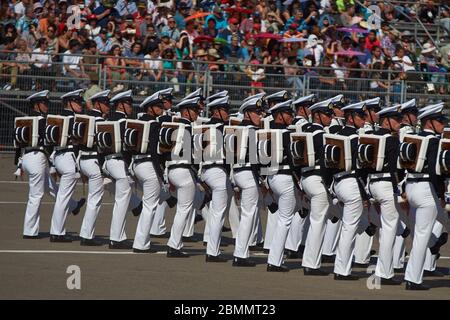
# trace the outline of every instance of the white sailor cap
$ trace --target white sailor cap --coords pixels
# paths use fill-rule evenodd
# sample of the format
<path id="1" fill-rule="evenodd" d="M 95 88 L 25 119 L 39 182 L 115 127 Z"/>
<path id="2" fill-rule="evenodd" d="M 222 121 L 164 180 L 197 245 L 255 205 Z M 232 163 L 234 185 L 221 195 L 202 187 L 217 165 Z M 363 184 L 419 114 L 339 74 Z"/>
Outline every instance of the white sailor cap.
<path id="1" fill-rule="evenodd" d="M 265 93 L 263 92 L 261 93 L 260 93 L 250 96 L 247 97 L 242 101 L 243 103 L 249 100 L 257 98 L 261 98 L 262 99 L 265 95 Z"/>
<path id="2" fill-rule="evenodd" d="M 403 114 L 403 112 L 408 112 L 417 113 L 418 111 L 417 107 L 416 106 L 416 99 L 414 98 L 406 102 L 401 104 L 400 110 Z"/>
<path id="3" fill-rule="evenodd" d="M 84 89 L 79 89 L 63 94 L 60 98 L 63 100 L 78 100 L 82 99 L 82 94 L 84 91 Z"/>
<path id="4" fill-rule="evenodd" d="M 158 91 L 161 95 L 163 99 L 171 99 L 173 98 L 172 94 L 173 90 L 173 88 L 168 88 Z"/>
<path id="5" fill-rule="evenodd" d="M 380 108 L 380 101 L 381 101 L 380 97 L 378 97 L 376 98 L 368 99 L 364 101 L 366 105 L 367 108 Z"/>
<path id="6" fill-rule="evenodd" d="M 218 92 L 210 96 L 206 99 L 207 104 L 210 103 L 215 100 L 221 98 L 226 97 L 228 96 L 228 92 L 227 90 L 223 90 L 223 91 Z"/>
<path id="7" fill-rule="evenodd" d="M 253 98 L 255 99 L 251 99 L 244 102 L 239 109 L 239 113 L 243 114 L 247 111 L 256 110 L 261 109 L 263 105 L 263 102 L 261 98 Z"/>
<path id="8" fill-rule="evenodd" d="M 48 100 L 49 90 L 44 90 L 33 94 L 28 97 L 27 96 L 27 100 L 31 102 L 44 101 Z"/>
<path id="9" fill-rule="evenodd" d="M 422 108 L 418 110 L 419 114 L 420 114 L 428 110 L 438 106 L 444 106 L 444 103 L 443 102 L 439 102 L 441 103 L 433 104 L 429 105 Z"/>
<path id="10" fill-rule="evenodd" d="M 295 108 L 299 107 L 299 106 L 307 104 L 306 105 L 306 106 L 311 105 L 315 102 L 314 101 L 315 95 L 314 94 L 310 94 L 310 95 L 302 97 L 299 98 L 293 101 L 292 104 L 294 107 Z"/>
<path id="11" fill-rule="evenodd" d="M 288 100 L 283 102 L 278 103 L 269 109 L 269 112 L 272 114 L 280 112 L 289 112 L 293 113 L 293 110 L 291 106 L 292 102 L 292 100 Z"/>
<path id="12" fill-rule="evenodd" d="M 318 102 L 312 105 L 309 109 L 312 112 L 320 112 L 331 115 L 332 113 L 333 115 L 332 105 L 333 107 L 332 98 L 326 100 Z"/>
<path id="13" fill-rule="evenodd" d="M 204 98 L 202 94 L 202 88 L 200 88 L 192 92 L 183 98 L 183 100 L 188 100 L 193 98 L 200 97 L 202 101 Z"/>
<path id="14" fill-rule="evenodd" d="M 365 107 L 365 103 L 363 100 L 362 102 L 354 103 L 346 106 L 342 108 L 343 111 L 347 113 L 347 112 L 352 113 L 357 113 L 364 116 L 366 108 Z"/>
<path id="15" fill-rule="evenodd" d="M 197 109 L 201 107 L 199 105 L 201 101 L 201 97 L 199 96 L 189 99 L 184 99 L 180 102 L 173 108 L 176 110 L 180 110 L 186 108 L 195 108 Z"/>
<path id="16" fill-rule="evenodd" d="M 139 106 L 140 108 L 144 108 L 150 106 L 163 103 L 163 96 L 161 93 L 161 91 L 158 91 L 156 92 L 144 99 L 144 100 Z"/>
<path id="17" fill-rule="evenodd" d="M 395 106 L 395 105 L 393 106 L 384 108 L 377 112 L 377 114 L 379 117 L 380 118 L 385 118 L 389 117 L 396 118 L 402 118 L 402 114 L 399 111 L 399 106 Z"/>
<path id="18" fill-rule="evenodd" d="M 128 101 L 132 100 L 132 91 L 131 89 L 117 94 L 112 98 L 111 98 L 110 102 L 113 103 L 117 103 L 123 101 Z"/>
<path id="19" fill-rule="evenodd" d="M 92 102 L 96 100 L 108 100 L 109 102 L 109 98 L 110 90 L 106 90 L 99 92 L 91 96 L 90 99 Z"/>
<path id="20" fill-rule="evenodd" d="M 265 97 L 265 99 L 267 102 L 268 103 L 281 102 L 287 100 L 289 96 L 289 94 L 286 90 L 282 90 L 272 94 Z"/>
<path id="21" fill-rule="evenodd" d="M 229 97 L 227 96 L 223 96 L 225 97 L 219 97 L 215 99 L 207 104 L 207 107 L 211 109 L 221 107 L 228 109 L 230 105 L 229 104 Z"/>
<path id="22" fill-rule="evenodd" d="M 343 107 L 344 105 L 344 95 L 342 94 L 340 94 L 331 98 L 330 99 L 333 105 L 333 107 Z"/>
<path id="23" fill-rule="evenodd" d="M 419 114 L 418 119 L 422 121 L 424 120 L 435 119 L 439 121 L 443 122 L 447 121 L 447 118 L 442 113 L 444 106 L 445 105 L 441 104 L 422 112 L 423 113 Z"/>

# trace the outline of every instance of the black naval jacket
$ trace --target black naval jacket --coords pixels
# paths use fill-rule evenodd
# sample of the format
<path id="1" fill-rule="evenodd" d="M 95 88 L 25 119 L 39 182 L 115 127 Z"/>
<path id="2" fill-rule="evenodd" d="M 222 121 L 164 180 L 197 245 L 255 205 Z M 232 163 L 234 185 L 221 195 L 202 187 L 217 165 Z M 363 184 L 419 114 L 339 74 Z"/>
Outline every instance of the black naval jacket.
<path id="1" fill-rule="evenodd" d="M 385 136 L 383 135 L 389 134 L 389 137 L 386 138 L 385 155 L 382 173 L 390 173 L 390 177 L 393 188 L 393 193 L 398 193 L 398 182 L 403 179 L 404 174 L 404 170 L 397 170 L 397 163 L 399 155 L 399 147 L 400 143 L 398 137 L 391 134 L 390 130 L 383 128 L 379 128 L 378 130 L 374 131 L 373 135 Z"/>
<path id="2" fill-rule="evenodd" d="M 293 121 L 292 124 L 293 125 L 297 125 L 297 123 L 301 120 L 303 119 L 307 121 L 307 122 L 303 123 L 305 124 L 299 125 L 301 129 L 301 130 L 306 132 L 308 129 L 312 124 L 308 122 L 308 121 L 309 120 L 301 116 L 296 116 Z"/>
<path id="3" fill-rule="evenodd" d="M 333 178 L 333 174 L 338 172 L 333 169 L 325 167 L 324 147 L 323 136 L 325 132 L 322 125 L 316 123 L 312 123 L 306 128 L 305 132 L 309 132 L 313 133 L 319 130 L 319 133 L 316 133 L 313 138 L 314 150 L 316 156 L 316 160 L 315 165 L 320 166 L 320 175 L 325 185 L 328 187 L 331 185 Z"/>
<path id="4" fill-rule="evenodd" d="M 445 187 L 445 182 L 444 178 L 436 173 L 436 165 L 438 157 L 439 139 L 434 133 L 427 131 L 421 131 L 418 135 L 423 137 L 428 136 L 435 136 L 429 140 L 428 147 L 426 153 L 426 158 L 423 169 L 422 168 L 422 173 L 428 173 L 430 178 L 431 183 L 434 188 L 437 195 L 440 199 L 444 199 Z"/>

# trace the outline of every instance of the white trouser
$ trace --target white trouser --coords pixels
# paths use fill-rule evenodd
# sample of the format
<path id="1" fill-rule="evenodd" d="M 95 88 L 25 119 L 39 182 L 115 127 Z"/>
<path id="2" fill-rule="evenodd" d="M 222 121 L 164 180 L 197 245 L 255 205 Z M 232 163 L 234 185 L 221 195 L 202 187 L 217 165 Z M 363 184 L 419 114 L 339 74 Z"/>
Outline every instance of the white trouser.
<path id="1" fill-rule="evenodd" d="M 209 217 L 210 207 L 211 201 L 207 203 L 201 211 L 201 214 L 205 222 L 204 226 L 203 239 L 204 242 L 208 242 L 209 240 L 210 235 L 209 222 Z"/>
<path id="2" fill-rule="evenodd" d="M 110 231 L 110 240 L 119 242 L 127 239 L 126 233 L 125 233 L 126 217 L 127 210 L 129 205 L 132 192 L 131 184 L 125 162 L 120 159 L 110 159 L 106 160 L 105 167 L 108 172 L 115 183 L 115 201 L 112 214 L 112 219 Z"/>
<path id="3" fill-rule="evenodd" d="M 399 221 L 395 240 L 394 244 L 393 255 L 393 263 L 395 269 L 402 269 L 406 260 L 406 253 L 405 238 L 401 237 L 407 227 L 409 228 L 410 223 L 409 222 L 409 212 L 400 206 L 399 217 Z"/>
<path id="4" fill-rule="evenodd" d="M 238 202 L 233 191 L 230 192 L 232 192 L 232 196 L 229 209 L 228 212 L 228 218 L 232 234 L 232 238 L 235 239 L 237 235 L 238 227 L 239 229 L 240 217 L 240 200 L 238 204 Z"/>
<path id="5" fill-rule="evenodd" d="M 437 266 L 437 256 L 432 254 L 430 250 L 426 250 L 426 257 L 424 266 L 424 270 L 431 271 L 435 271 Z M 436 220 L 433 227 L 430 242 L 430 246 L 434 245 L 441 235 L 444 229 L 443 225 L 438 221 Z"/>
<path id="6" fill-rule="evenodd" d="M 55 204 L 52 216 L 50 234 L 53 235 L 66 235 L 65 222 L 70 209 L 69 203 L 75 189 L 79 175 L 76 168 L 76 160 L 74 152 L 64 152 L 55 156 L 54 162 L 56 170 L 61 176 Z"/>
<path id="7" fill-rule="evenodd" d="M 140 250 L 146 250 L 150 249 L 150 230 L 153 223 L 154 216 L 156 212 L 156 208 L 158 204 L 160 195 L 162 182 L 155 170 L 153 162 L 149 161 L 135 164 L 133 169 L 135 176 L 142 185 L 143 194 L 142 201 L 143 204 L 142 209 L 137 226 L 135 238 L 134 239 L 133 248 Z"/>
<path id="8" fill-rule="evenodd" d="M 289 230 L 288 235 L 286 240 L 285 249 L 296 251 L 298 250 L 300 245 L 306 241 L 306 236 L 308 231 L 309 225 L 309 215 L 304 218 L 303 219 L 297 211 L 301 209 L 301 207 L 296 207 L 295 213 L 292 219 L 291 226 Z"/>
<path id="9" fill-rule="evenodd" d="M 411 208 L 410 213 L 411 223 L 414 227 L 413 234 L 413 242 L 408 263 L 407 264 L 405 275 L 405 280 L 418 284 L 422 283 L 426 252 L 428 249 L 434 223 L 438 214 L 438 210 L 442 210 L 439 200 L 430 182 L 407 182 L 406 187 L 406 192 L 408 201 Z"/>
<path id="10" fill-rule="evenodd" d="M 339 241 L 342 224 L 342 220 L 340 219 L 335 223 L 332 222 L 330 218 L 326 222 L 326 226 L 324 240 L 323 245 L 322 254 L 328 256 L 334 256 L 336 253 L 337 246 Z"/>
<path id="11" fill-rule="evenodd" d="M 29 192 L 27 205 L 24 222 L 24 229 L 23 234 L 27 236 L 37 236 L 39 232 L 39 225 L 40 217 L 39 212 L 41 201 L 45 192 L 49 193 L 55 199 L 59 188 L 49 173 L 48 161 L 46 155 L 42 152 L 31 152 L 26 154 L 22 158 L 22 168 L 29 178 Z M 77 202 L 70 198 L 69 205 L 69 211 L 72 211 L 77 206 Z"/>
<path id="12" fill-rule="evenodd" d="M 369 217 L 372 213 L 370 212 L 375 211 L 373 204 L 369 209 L 364 207 L 358 226 L 355 240 L 354 257 L 354 262 L 362 264 L 366 264 L 370 262 L 370 252 L 372 247 L 373 241 L 373 236 L 369 236 L 365 231 L 370 224 L 369 221 Z"/>
<path id="13" fill-rule="evenodd" d="M 277 215 L 278 215 L 277 211 L 272 213 L 268 208 L 267 209 L 267 214 L 266 227 L 264 237 L 264 249 L 269 250 L 270 250 L 270 246 L 275 228 L 277 220 Z M 268 207 L 272 202 L 276 202 L 276 201 L 272 193 L 273 192 L 267 192 L 264 197 L 263 202 L 263 206 Z"/>
<path id="14" fill-rule="evenodd" d="M 328 214 L 328 210 L 330 205 L 330 200 L 324 184 L 323 184 L 321 176 L 316 175 L 312 175 L 302 180 L 302 189 L 310 199 L 311 208 L 310 210 L 309 219 L 310 223 L 305 245 L 302 262 L 302 266 L 305 267 L 316 269 L 320 268 L 321 264 L 321 258 Z"/>
<path id="15" fill-rule="evenodd" d="M 294 183 L 291 175 L 279 174 L 278 175 L 268 176 L 268 182 L 270 187 L 278 201 L 278 219 L 269 252 L 268 263 L 277 266 L 281 266 L 283 259 L 283 255 L 287 237 L 288 237 L 288 233 L 291 226 L 292 220 L 297 208 L 297 202 Z"/>
<path id="16" fill-rule="evenodd" d="M 259 211 L 259 207 L 262 202 L 262 195 L 253 173 L 251 170 L 246 170 L 234 173 L 234 180 L 236 184 L 241 190 L 241 217 L 235 243 L 234 257 L 243 258 L 249 258 L 249 247 L 253 239 L 251 237 Z"/>
<path id="17" fill-rule="evenodd" d="M 150 232 L 150 234 L 156 236 L 163 235 L 166 233 L 165 218 L 166 213 L 169 208 L 168 204 L 167 204 L 166 200 L 170 198 L 171 194 L 167 191 L 165 190 L 161 190 L 159 203 L 158 203 L 153 221 Z"/>
<path id="18" fill-rule="evenodd" d="M 168 241 L 168 246 L 179 251 L 183 246 L 182 239 L 183 233 L 189 218 L 193 215 L 194 209 L 194 202 L 196 191 L 196 183 L 194 179 L 193 174 L 189 168 L 174 168 L 169 170 L 168 177 L 171 184 L 176 188 L 177 206 L 171 230 L 170 237 Z"/>
<path id="19" fill-rule="evenodd" d="M 222 228 L 224 223 L 225 215 L 231 200 L 231 184 L 225 169 L 220 167 L 213 167 L 202 171 L 202 175 L 203 181 L 208 185 L 212 193 L 212 198 L 209 209 L 209 215 L 207 218 L 207 223 L 209 236 L 207 239 L 207 254 L 210 255 L 215 256 L 219 255 L 219 251 Z"/>
<path id="20" fill-rule="evenodd" d="M 103 178 L 99 163 L 97 159 L 86 159 L 84 160 L 80 160 L 80 170 L 84 176 L 86 176 L 88 180 L 88 194 L 86 208 L 80 232 L 80 237 L 87 239 L 93 239 L 95 232 L 95 225 L 101 206 L 104 191 Z"/>
<path id="21" fill-rule="evenodd" d="M 334 273 L 345 276 L 350 275 L 352 263 L 352 258 L 354 254 L 355 240 L 359 222 L 363 211 L 363 205 L 360 192 L 356 178 L 348 178 L 340 181 L 335 185 L 335 193 L 338 198 L 343 204 L 342 226 L 338 245 L 337 246 L 334 269 Z"/>
<path id="22" fill-rule="evenodd" d="M 196 184 L 196 190 L 193 205 L 194 209 L 190 214 L 188 217 L 186 225 L 183 231 L 183 237 L 192 237 L 194 236 L 195 226 L 195 219 L 197 215 L 199 215 L 203 217 L 203 209 L 201 210 L 199 209 L 202 204 L 204 200 L 205 194 L 205 192 L 201 191 Z M 205 223 L 205 227 L 207 226 L 206 221 L 204 217 Z"/>
<path id="23" fill-rule="evenodd" d="M 398 228 L 400 207 L 399 206 L 397 196 L 393 194 L 392 183 L 388 181 L 379 181 L 369 184 L 370 191 L 374 199 L 380 204 L 381 216 L 381 227 L 379 230 L 379 246 L 377 263 L 375 273 L 376 276 L 386 279 L 394 278 L 394 245 Z"/>
<path id="24" fill-rule="evenodd" d="M 264 241 L 263 235 L 263 231 L 261 217 L 266 214 L 266 208 L 261 201 L 261 204 L 258 209 L 258 213 L 256 217 L 251 236 L 251 239 L 250 246 L 255 246 L 260 243 Z"/>

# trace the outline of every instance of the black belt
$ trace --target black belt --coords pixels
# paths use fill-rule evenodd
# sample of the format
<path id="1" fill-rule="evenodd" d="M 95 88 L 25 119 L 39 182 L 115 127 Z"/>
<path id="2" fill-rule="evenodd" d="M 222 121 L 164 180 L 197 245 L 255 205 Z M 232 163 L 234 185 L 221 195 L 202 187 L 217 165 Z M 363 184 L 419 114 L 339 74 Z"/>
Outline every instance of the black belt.
<path id="1" fill-rule="evenodd" d="M 345 175 L 341 177 L 337 178 L 334 178 L 334 182 L 337 183 L 345 179 L 352 178 L 356 178 L 356 175 L 354 174 L 348 174 L 350 175 Z"/>
<path id="2" fill-rule="evenodd" d="M 42 149 L 35 148 L 37 149 L 33 149 L 25 150 L 24 154 L 27 154 L 33 152 L 41 152 L 45 154 L 45 151 Z"/>
<path id="3" fill-rule="evenodd" d="M 252 171 L 252 167 L 242 167 L 238 168 L 234 168 L 233 171 L 235 173 L 236 173 L 248 170 Z"/>
<path id="4" fill-rule="evenodd" d="M 153 158 L 149 157 L 144 157 L 146 158 L 134 159 L 133 162 L 135 164 L 137 164 L 145 162 L 150 162 L 148 161 L 152 162 L 153 160 Z"/>
<path id="5" fill-rule="evenodd" d="M 224 164 L 220 164 L 214 163 L 216 164 L 203 165 L 202 168 L 204 170 L 206 170 L 212 168 L 224 168 Z"/>
<path id="6" fill-rule="evenodd" d="M 384 177 L 382 178 L 376 178 L 370 179 L 370 183 L 383 181 L 386 182 L 392 182 L 392 178 L 390 177 Z"/>
<path id="7" fill-rule="evenodd" d="M 312 170 L 301 174 L 302 178 L 307 178 L 311 176 L 316 175 L 321 176 L 321 174 L 320 170 Z"/>
<path id="8" fill-rule="evenodd" d="M 292 177 L 292 171 L 287 169 L 282 169 L 284 170 L 278 170 L 276 174 L 278 174 L 291 175 Z"/>
<path id="9" fill-rule="evenodd" d="M 98 155 L 81 155 L 80 158 L 80 160 L 85 160 L 94 159 L 98 159 Z"/>
<path id="10" fill-rule="evenodd" d="M 57 155 L 67 152 L 74 152 L 74 148 L 63 148 L 65 149 L 61 149 L 55 150 L 55 155 Z"/>
<path id="11" fill-rule="evenodd" d="M 407 177 L 406 182 L 429 182 L 431 181 L 430 178 L 408 178 Z"/>

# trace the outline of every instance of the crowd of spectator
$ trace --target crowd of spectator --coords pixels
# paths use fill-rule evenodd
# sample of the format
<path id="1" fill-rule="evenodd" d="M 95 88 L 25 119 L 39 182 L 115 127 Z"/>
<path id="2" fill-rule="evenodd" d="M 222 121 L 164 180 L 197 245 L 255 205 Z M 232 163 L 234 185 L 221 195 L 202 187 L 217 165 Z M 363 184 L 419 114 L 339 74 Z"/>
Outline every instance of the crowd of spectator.
<path id="1" fill-rule="evenodd" d="M 400 90 L 398 84 L 402 80 L 410 80 L 413 86 L 442 94 L 448 93 L 450 46 L 443 44 L 438 47 L 429 39 L 417 39 L 408 31 L 400 32 L 394 28 L 397 22 L 410 22 L 417 18 L 424 24 L 441 24 L 443 37 L 450 36 L 446 32 L 450 26 L 450 8 L 441 1 L 426 0 L 405 1 L 335 0 L 218 0 L 214 1 L 202 0 L 68 0 L 10 0 L 1 2 L 0 15 L 0 76 L 3 89 L 37 90 L 43 88 L 58 90 L 62 87 L 87 87 L 92 93 L 99 89 L 99 79 L 116 92 L 130 87 L 139 95 L 147 95 L 150 82 L 155 89 L 170 82 L 177 94 L 185 94 L 194 87 L 208 82 L 218 86 L 239 84 L 248 87 L 247 94 L 252 94 L 276 87 L 291 87 L 297 94 L 303 90 L 307 78 L 311 87 L 316 86 L 324 89 L 381 92 Z M 380 17 L 367 8 L 378 4 Z M 379 29 L 372 26 L 373 21 L 380 22 Z M 415 71 L 424 71 L 432 73 L 420 74 Z M 366 83 L 358 80 L 368 78 Z"/>

